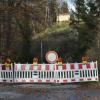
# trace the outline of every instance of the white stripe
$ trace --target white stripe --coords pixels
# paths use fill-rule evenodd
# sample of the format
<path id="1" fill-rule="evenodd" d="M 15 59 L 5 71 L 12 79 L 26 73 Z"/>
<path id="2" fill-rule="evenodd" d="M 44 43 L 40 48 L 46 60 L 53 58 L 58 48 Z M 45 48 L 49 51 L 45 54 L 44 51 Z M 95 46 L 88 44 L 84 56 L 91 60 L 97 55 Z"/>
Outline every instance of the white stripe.
<path id="1" fill-rule="evenodd" d="M 95 66 L 94 62 L 91 62 L 90 64 L 90 68 L 93 69 L 94 69 L 94 64 Z"/>
<path id="2" fill-rule="evenodd" d="M 58 65 L 58 70 L 62 70 L 62 65 Z"/>
<path id="3" fill-rule="evenodd" d="M 30 66 L 30 64 L 26 64 L 25 66 L 25 70 L 29 70 Z"/>
<path id="4" fill-rule="evenodd" d="M 41 64 L 41 70 L 45 70 L 46 66 L 46 64 Z"/>
<path id="5" fill-rule="evenodd" d="M 79 66 L 78 63 L 75 63 L 74 66 L 75 70 L 76 70 L 80 69 L 77 67 Z"/>
<path id="6" fill-rule="evenodd" d="M 17 70 L 21 70 L 21 64 L 16 64 Z"/>
<path id="7" fill-rule="evenodd" d="M 82 64 L 82 66 L 83 70 L 87 69 L 86 66 L 86 64 Z"/>
<path id="8" fill-rule="evenodd" d="M 68 62 L 66 65 L 68 70 L 70 70 L 70 64 Z"/>
<path id="9" fill-rule="evenodd" d="M 54 66 L 56 66 L 54 64 L 50 64 L 49 66 L 50 70 L 54 70 Z"/>
<path id="10" fill-rule="evenodd" d="M 38 70 L 38 65 L 33 65 L 33 70 Z"/>

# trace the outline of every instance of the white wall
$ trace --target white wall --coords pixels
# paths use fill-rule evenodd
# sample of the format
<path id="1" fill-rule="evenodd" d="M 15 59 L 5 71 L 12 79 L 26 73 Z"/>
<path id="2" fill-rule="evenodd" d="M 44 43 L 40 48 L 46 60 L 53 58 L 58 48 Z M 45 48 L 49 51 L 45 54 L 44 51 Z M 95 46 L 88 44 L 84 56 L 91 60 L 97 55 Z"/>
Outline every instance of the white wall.
<path id="1" fill-rule="evenodd" d="M 57 21 L 61 21 L 59 22 L 64 21 L 69 21 L 70 19 L 70 15 L 68 14 L 59 14 L 61 15 L 57 16 Z"/>

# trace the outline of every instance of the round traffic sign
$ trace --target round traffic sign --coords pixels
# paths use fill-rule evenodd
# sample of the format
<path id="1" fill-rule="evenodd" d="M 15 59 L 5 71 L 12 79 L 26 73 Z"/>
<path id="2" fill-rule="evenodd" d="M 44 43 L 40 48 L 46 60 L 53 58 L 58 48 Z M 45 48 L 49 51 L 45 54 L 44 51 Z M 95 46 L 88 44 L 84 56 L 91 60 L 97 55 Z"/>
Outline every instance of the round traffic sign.
<path id="1" fill-rule="evenodd" d="M 54 51 L 48 51 L 46 54 L 46 61 L 49 63 L 55 63 L 58 58 L 58 54 Z"/>

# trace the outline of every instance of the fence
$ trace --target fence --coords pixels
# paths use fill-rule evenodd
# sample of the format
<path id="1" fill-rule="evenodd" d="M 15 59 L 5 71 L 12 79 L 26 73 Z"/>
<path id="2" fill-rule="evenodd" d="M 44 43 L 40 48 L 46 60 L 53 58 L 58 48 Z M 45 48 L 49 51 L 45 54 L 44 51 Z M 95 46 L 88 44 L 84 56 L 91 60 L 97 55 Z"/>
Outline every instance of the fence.
<path id="1" fill-rule="evenodd" d="M 13 68 L 12 64 L 0 64 L 0 82 L 13 82 Z"/>
<path id="2" fill-rule="evenodd" d="M 61 65 L 57 64 L 35 64 L 37 65 L 33 64 L 16 64 L 12 65 L 11 63 L 11 68 L 6 68 L 6 70 L 3 70 L 3 66 L 5 65 L 1 64 L 0 67 L 0 82 L 18 83 L 66 83 L 81 82 L 92 81 L 96 81 L 100 80 L 98 78 L 98 73 L 97 62 L 92 62 L 90 63 L 85 64 L 79 63 L 75 63 L 59 64 Z"/>

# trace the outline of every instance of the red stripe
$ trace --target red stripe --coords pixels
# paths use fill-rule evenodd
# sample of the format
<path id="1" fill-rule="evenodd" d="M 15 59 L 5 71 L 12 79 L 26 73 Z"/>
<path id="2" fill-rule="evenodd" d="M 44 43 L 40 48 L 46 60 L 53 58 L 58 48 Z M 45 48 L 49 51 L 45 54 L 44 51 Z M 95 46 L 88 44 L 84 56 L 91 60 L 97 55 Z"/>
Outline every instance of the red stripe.
<path id="1" fill-rule="evenodd" d="M 33 70 L 33 65 L 30 65 L 30 66 L 29 70 Z"/>
<path id="2" fill-rule="evenodd" d="M 56 81 L 59 82 L 59 80 Z"/>
<path id="3" fill-rule="evenodd" d="M 63 83 L 67 83 L 67 80 L 63 80 Z"/>
<path id="4" fill-rule="evenodd" d="M 79 66 L 79 69 L 82 69 L 82 64 L 77 65 Z"/>
<path id="5" fill-rule="evenodd" d="M 38 83 L 42 83 L 42 80 L 38 80 Z"/>
<path id="6" fill-rule="evenodd" d="M 80 79 L 80 81 L 83 81 L 83 79 Z"/>
<path id="7" fill-rule="evenodd" d="M 98 78 L 95 78 L 95 80 L 98 80 Z"/>
<path id="8" fill-rule="evenodd" d="M 46 80 L 46 83 L 50 83 L 50 80 Z"/>
<path id="9" fill-rule="evenodd" d="M 71 79 L 71 81 L 75 81 L 75 79 Z"/>
<path id="10" fill-rule="evenodd" d="M 56 70 L 58 70 L 58 65 L 56 65 Z"/>
<path id="11" fill-rule="evenodd" d="M 94 68 L 96 68 L 96 63 L 94 63 Z"/>
<path id="12" fill-rule="evenodd" d="M 90 64 L 86 64 L 86 68 L 89 69 L 90 68 Z"/>
<path id="13" fill-rule="evenodd" d="M 58 65 L 55 65 L 54 70 L 58 70 Z"/>
<path id="14" fill-rule="evenodd" d="M 34 80 L 30 80 L 31 83 L 34 83 Z"/>
<path id="15" fill-rule="evenodd" d="M 41 65 L 38 65 L 38 70 L 41 70 Z"/>
<path id="16" fill-rule="evenodd" d="M 21 64 L 21 70 L 25 70 L 25 66 L 26 67 L 24 63 L 22 66 Z"/>
<path id="17" fill-rule="evenodd" d="M 56 80 L 54 80 L 54 83 L 56 83 Z"/>
<path id="18" fill-rule="evenodd" d="M 63 64 L 62 67 L 63 70 L 66 70 L 66 64 Z"/>
<path id="19" fill-rule="evenodd" d="M 46 65 L 46 70 L 49 70 L 50 69 L 49 65 Z"/>
<path id="20" fill-rule="evenodd" d="M 91 78 L 89 78 L 86 80 L 91 80 Z"/>
<path id="21" fill-rule="evenodd" d="M 71 69 L 74 69 L 74 64 L 70 64 Z"/>

